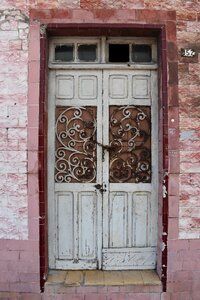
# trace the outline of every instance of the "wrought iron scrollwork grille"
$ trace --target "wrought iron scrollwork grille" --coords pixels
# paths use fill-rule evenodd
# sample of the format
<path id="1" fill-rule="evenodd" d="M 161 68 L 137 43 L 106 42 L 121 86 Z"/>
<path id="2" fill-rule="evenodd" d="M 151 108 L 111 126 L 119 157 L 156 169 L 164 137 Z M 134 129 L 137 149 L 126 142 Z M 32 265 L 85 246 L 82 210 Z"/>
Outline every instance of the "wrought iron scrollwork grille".
<path id="1" fill-rule="evenodd" d="M 96 107 L 56 107 L 56 118 L 55 131 L 56 135 L 55 166 L 55 182 L 61 183 L 78 182 L 96 182 Z"/>
<path id="2" fill-rule="evenodd" d="M 150 107 L 146 106 L 110 106 L 109 115 L 110 120 L 109 121 L 110 126 L 109 133 L 109 143 L 110 149 L 109 153 L 110 175 L 110 182 L 116 183 L 117 182 L 147 183 L 151 182 L 151 112 Z"/>

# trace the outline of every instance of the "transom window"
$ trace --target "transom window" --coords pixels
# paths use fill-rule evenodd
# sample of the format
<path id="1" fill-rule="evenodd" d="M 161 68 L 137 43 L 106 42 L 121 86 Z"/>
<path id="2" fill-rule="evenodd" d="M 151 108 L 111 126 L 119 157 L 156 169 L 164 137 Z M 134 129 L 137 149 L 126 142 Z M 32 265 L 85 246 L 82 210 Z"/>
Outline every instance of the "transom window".
<path id="1" fill-rule="evenodd" d="M 57 64 L 71 64 L 82 63 L 97 64 L 101 63 L 114 64 L 152 64 L 156 63 L 157 59 L 156 43 L 155 39 L 151 38 L 122 38 L 124 39 L 108 38 L 103 37 L 98 39 L 94 38 L 87 39 L 85 38 L 77 38 L 72 40 L 71 38 L 59 38 L 52 40 L 51 44 L 50 57 L 50 63 Z"/>
<path id="2" fill-rule="evenodd" d="M 69 44 L 65 43 L 67 44 L 55 45 L 54 54 L 54 58 L 55 62 L 97 62 L 98 60 L 98 56 L 97 52 L 98 46 L 97 44 Z"/>

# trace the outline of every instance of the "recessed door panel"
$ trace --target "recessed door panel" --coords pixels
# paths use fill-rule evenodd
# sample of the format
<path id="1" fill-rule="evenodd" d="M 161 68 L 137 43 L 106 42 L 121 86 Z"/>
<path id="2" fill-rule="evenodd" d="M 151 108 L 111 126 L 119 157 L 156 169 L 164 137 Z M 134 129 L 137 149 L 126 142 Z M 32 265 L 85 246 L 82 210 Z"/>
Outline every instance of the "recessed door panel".
<path id="1" fill-rule="evenodd" d="M 67 192 L 69 193 L 62 192 L 56 194 L 57 208 L 57 230 L 58 250 L 57 248 L 58 259 L 73 259 L 74 257 L 74 202 L 73 193 Z M 67 232 L 66 228 L 68 228 Z"/>
<path id="2" fill-rule="evenodd" d="M 95 99 L 97 98 L 97 91 L 98 93 L 97 84 L 97 77 L 92 75 L 88 76 L 84 76 L 80 75 L 78 79 L 79 93 L 79 98 L 84 100 Z"/>
<path id="3" fill-rule="evenodd" d="M 150 75 L 146 74 L 142 75 L 138 74 L 132 77 L 132 90 L 133 98 L 138 99 L 144 99 L 142 100 L 149 99 L 150 101 L 151 97 L 151 89 L 150 85 L 151 79 Z"/>
<path id="4" fill-rule="evenodd" d="M 127 98 L 128 94 L 128 76 L 126 75 L 111 75 L 109 78 L 109 92 L 110 98 L 115 99 L 122 99 Z"/>
<path id="5" fill-rule="evenodd" d="M 127 193 L 123 192 L 120 192 L 116 193 L 110 193 L 109 202 L 109 221 L 110 219 L 109 226 L 109 245 L 111 248 L 116 247 L 126 247 L 127 245 L 127 227 L 128 205 L 128 200 Z"/>
<path id="6" fill-rule="evenodd" d="M 57 76 L 57 80 L 56 93 L 57 98 L 64 99 L 73 99 L 74 95 L 74 77 L 72 76 L 65 76 L 59 75 L 61 76 Z"/>
<path id="7" fill-rule="evenodd" d="M 147 247 L 152 244 L 151 243 L 150 236 L 150 231 L 149 233 L 151 218 L 150 219 L 151 211 L 151 202 L 150 193 L 140 192 L 135 192 L 133 195 L 133 223 L 134 241 L 133 246 L 138 247 Z"/>
<path id="8" fill-rule="evenodd" d="M 80 192 L 79 194 L 78 207 L 79 214 L 78 218 L 79 228 L 79 257 L 82 259 L 97 259 L 97 210 L 96 193 L 94 192 Z"/>

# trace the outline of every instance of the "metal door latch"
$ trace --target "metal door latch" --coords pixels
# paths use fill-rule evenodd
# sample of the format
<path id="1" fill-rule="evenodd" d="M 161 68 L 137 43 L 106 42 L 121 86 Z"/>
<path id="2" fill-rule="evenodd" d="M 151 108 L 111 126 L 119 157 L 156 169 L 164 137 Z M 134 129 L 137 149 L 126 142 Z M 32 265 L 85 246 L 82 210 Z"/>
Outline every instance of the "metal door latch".
<path id="1" fill-rule="evenodd" d="M 102 147 L 103 150 L 112 151 L 116 150 L 114 149 L 116 148 L 112 145 L 104 145 L 100 143 L 97 141 L 96 140 L 96 144 Z"/>
<path id="2" fill-rule="evenodd" d="M 106 192 L 107 191 L 106 188 L 106 184 L 97 184 L 93 186 L 95 187 L 95 188 L 100 191 L 100 193 Z"/>

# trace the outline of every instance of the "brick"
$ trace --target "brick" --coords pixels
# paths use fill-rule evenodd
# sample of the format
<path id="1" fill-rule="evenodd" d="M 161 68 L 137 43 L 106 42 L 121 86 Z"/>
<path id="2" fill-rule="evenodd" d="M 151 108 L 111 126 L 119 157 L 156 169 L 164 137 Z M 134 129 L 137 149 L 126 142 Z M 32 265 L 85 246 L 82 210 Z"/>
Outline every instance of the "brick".
<path id="1" fill-rule="evenodd" d="M 6 30 L 8 31 L 0 31 L 0 40 L 9 40 L 18 38 L 18 32 L 16 31 L 10 31 Z"/>
<path id="2" fill-rule="evenodd" d="M 181 172 L 186 173 L 199 173 L 200 171 L 200 167 L 199 163 L 200 157 L 200 153 L 195 151 L 180 151 L 180 160 L 181 164 L 180 168 Z"/>
<path id="3" fill-rule="evenodd" d="M 169 69 L 169 85 L 177 85 L 178 83 L 178 64 L 175 62 L 170 62 L 168 63 Z"/>
<path id="4" fill-rule="evenodd" d="M 13 250 L 34 251 L 38 251 L 39 243 L 38 241 L 33 241 L 27 240 L 29 241 L 23 240 L 19 241 L 15 240 L 7 240 L 3 239 L 5 240 L 0 241 L 0 248 L 3 249 Z"/>
<path id="5" fill-rule="evenodd" d="M 172 42 L 168 42 L 167 44 L 168 58 L 168 59 L 173 61 L 176 60 L 177 60 L 177 48 L 176 44 Z"/>
<path id="6" fill-rule="evenodd" d="M 28 172 L 31 173 L 37 173 L 38 171 L 38 153 L 35 151 L 29 151 L 28 156 L 29 159 L 28 164 Z"/>
<path id="7" fill-rule="evenodd" d="M 28 111 L 28 123 L 30 127 L 38 127 L 39 123 L 39 106 L 37 105 L 30 105 Z"/>
<path id="8" fill-rule="evenodd" d="M 173 196 L 178 196 L 179 194 L 179 175 L 175 174 L 170 174 L 169 179 L 168 191 L 168 195 Z"/>
<path id="9" fill-rule="evenodd" d="M 21 63 L 19 62 L 26 64 L 28 61 L 28 56 L 26 51 L 14 50 L 16 51 L 9 51 L 2 53 L 4 52 L 0 52 L 1 63 Z M 19 73 L 18 75 L 23 75 L 23 73 Z M 20 90 L 19 93 L 20 95 Z"/>
<path id="10" fill-rule="evenodd" d="M 28 37 L 29 29 L 28 28 L 26 29 L 21 29 L 19 28 L 18 32 L 19 30 L 19 37 L 21 40 L 25 39 L 25 41 Z"/>
<path id="11" fill-rule="evenodd" d="M 180 228 L 179 234 L 179 238 L 182 239 L 195 239 L 199 237 L 199 230 L 198 228 L 188 229 L 186 230 L 182 228 Z"/>
<path id="12" fill-rule="evenodd" d="M 25 282 L 27 283 L 22 282 L 21 284 L 20 282 L 20 288 L 19 286 L 20 290 L 18 290 L 22 293 L 39 293 L 40 291 L 40 286 L 39 282 L 27 282 L 29 283 Z"/>
<path id="13" fill-rule="evenodd" d="M 10 299 L 15 300 L 19 300 L 17 299 L 18 297 L 16 293 L 11 293 L 3 292 L 1 293 L 0 291 L 0 299 L 7 300 L 12 300 Z M 4 285 L 5 290 L 9 290 L 9 288 L 5 288 L 5 287 Z M 1 291 L 1 287 L 0 289 Z"/>
<path id="14" fill-rule="evenodd" d="M 199 291 L 200 293 L 200 282 L 199 277 L 197 280 L 193 280 L 192 285 L 192 291 Z"/>
<path id="15" fill-rule="evenodd" d="M 178 20 L 192 21 L 196 21 L 197 16 L 196 12 L 185 10 L 184 8 L 177 11 L 177 16 Z"/>
<path id="16" fill-rule="evenodd" d="M 97 9 L 99 10 L 94 10 L 94 15 L 95 19 L 100 19 L 105 21 L 108 20 L 113 19 L 115 16 L 116 10 L 114 9 L 106 9 L 108 10 L 101 9 Z"/>
<path id="17" fill-rule="evenodd" d="M 200 207 L 180 207 L 180 217 L 187 217 L 191 219 L 193 218 L 196 219 L 196 223 L 198 219 L 199 219 L 200 215 Z"/>
<path id="18" fill-rule="evenodd" d="M 176 271 L 174 274 L 173 280 L 176 281 L 188 281 L 192 280 L 192 273 L 189 271 Z"/>
<path id="19" fill-rule="evenodd" d="M 38 218 L 39 212 L 39 202 L 38 195 L 33 195 L 35 196 L 29 196 L 28 214 L 28 215 L 30 219 L 33 218 Z"/>
<path id="20" fill-rule="evenodd" d="M 96 295 L 94 296 L 94 294 L 89 294 L 87 296 L 86 294 L 84 300 L 94 300 L 94 297 L 95 297 L 95 300 L 107 300 L 107 295 L 99 295 L 95 294 Z"/>
<path id="21" fill-rule="evenodd" d="M 19 251 L 12 251 L 0 250 L 0 258 L 3 260 L 7 261 L 7 260 L 11 261 L 15 261 L 19 260 Z"/>
<path id="22" fill-rule="evenodd" d="M 193 291 L 191 296 L 192 298 L 190 299 L 195 300 L 199 300 L 199 291 L 196 292 L 195 290 L 194 293 Z"/>
<path id="23" fill-rule="evenodd" d="M 179 173 L 180 169 L 180 165 L 179 152 L 178 150 L 169 150 L 169 172 L 172 173 Z"/>
<path id="24" fill-rule="evenodd" d="M 38 150 L 38 130 L 37 126 L 36 128 L 31 128 L 31 126 L 28 130 L 28 149 L 32 151 Z"/>
<path id="25" fill-rule="evenodd" d="M 38 38 L 38 40 L 34 39 L 30 39 L 29 43 L 28 47 L 29 45 L 29 60 L 32 61 L 38 61 L 40 58 L 40 42 Z"/>
<path id="26" fill-rule="evenodd" d="M 30 239 L 36 240 L 39 239 L 39 218 L 32 218 L 30 219 L 29 220 L 29 235 Z"/>
<path id="27" fill-rule="evenodd" d="M 39 282 L 40 278 L 40 277 L 39 273 L 21 273 L 19 274 L 20 282 Z"/>
<path id="28" fill-rule="evenodd" d="M 1 284 L 3 282 L 18 282 L 19 280 L 19 273 L 15 271 L 16 272 L 12 271 L 14 272 L 1 272 L 0 275 L 0 280 Z"/>
<path id="29" fill-rule="evenodd" d="M 42 298 L 42 300 L 50 300 L 48 299 L 57 300 L 55 299 L 61 300 L 59 299 L 68 300 L 84 300 L 84 295 L 63 295 L 65 296 L 61 295 L 44 295 Z M 59 298 L 62 296 L 64 298 Z"/>
<path id="30" fill-rule="evenodd" d="M 39 253 L 35 251 L 20 251 L 20 261 L 28 262 L 33 263 L 37 263 L 39 260 Z"/>
<path id="31" fill-rule="evenodd" d="M 175 22 L 171 21 L 167 21 L 167 40 L 173 42 L 175 42 L 176 38 L 176 26 Z"/>
<path id="32" fill-rule="evenodd" d="M 157 293 L 161 292 L 162 288 L 162 286 L 160 285 L 153 285 L 149 284 L 151 285 L 136 285 L 124 286 L 120 287 L 120 293 L 130 293 L 128 294 L 135 293 Z"/>
<path id="33" fill-rule="evenodd" d="M 135 21 L 135 10 L 131 9 L 133 10 L 128 9 L 125 9 L 121 10 L 117 10 L 115 13 L 116 18 L 120 20 Z M 135 1 L 134 5 L 136 3 Z"/>
<path id="34" fill-rule="evenodd" d="M 192 33 L 197 32 L 199 33 L 200 31 L 200 26 L 199 22 L 188 22 L 187 25 L 187 31 L 190 32 L 194 32 Z"/>
<path id="35" fill-rule="evenodd" d="M 170 256 L 171 256 L 168 261 L 167 268 L 171 271 L 169 272 L 174 272 L 178 270 L 182 270 L 183 264 L 183 262 L 179 260 L 177 260 L 176 254 L 175 256 L 171 254 Z M 187 271 L 187 268 L 186 269 Z"/>
<path id="36" fill-rule="evenodd" d="M 22 48 L 22 42 L 19 38 L 19 40 L 10 40 L 9 43 L 9 50 L 15 50 L 13 51 L 17 50 L 21 50 Z"/>
<path id="37" fill-rule="evenodd" d="M 187 31 L 187 22 L 185 21 L 177 21 L 177 28 L 178 32 L 177 35 L 180 35 L 180 31 L 181 33 Z"/>
<path id="38" fill-rule="evenodd" d="M 200 241 L 198 238 L 197 240 L 193 240 L 189 241 L 189 249 L 192 250 L 200 250 Z"/>
<path id="39" fill-rule="evenodd" d="M 29 82 L 32 83 L 39 83 L 39 78 L 40 74 L 39 69 L 40 71 L 40 66 L 39 61 L 32 61 L 30 62 L 29 63 Z"/>
<path id="40" fill-rule="evenodd" d="M 39 294 L 24 293 L 20 295 L 20 300 L 41 300 L 42 298 L 43 297 Z"/>
<path id="41" fill-rule="evenodd" d="M 197 195 L 197 197 L 190 195 L 186 194 L 182 194 L 181 197 L 179 205 L 181 207 L 200 207 L 200 204 L 198 199 L 199 199 Z"/>
<path id="42" fill-rule="evenodd" d="M 27 262 L 22 262 L 16 261 L 18 262 L 8 262 L 8 269 L 9 273 L 10 271 L 12 272 L 16 270 L 17 269 L 19 273 L 26 273 L 30 272 L 37 273 L 39 269 L 39 263 L 36 261 L 31 262 L 30 264 L 27 264 Z"/>
<path id="43" fill-rule="evenodd" d="M 193 300 L 191 297 L 191 292 L 180 292 L 172 294 L 172 300 L 176 299 L 179 300 L 179 299 L 184 300 Z"/>
<path id="44" fill-rule="evenodd" d="M 183 261 L 183 270 L 191 270 L 189 271 L 199 270 L 200 268 L 200 260 L 195 261 L 191 261 L 192 260 L 188 261 Z"/>
<path id="45" fill-rule="evenodd" d="M 98 288 L 94 286 L 95 287 L 83 287 L 79 286 L 81 287 L 77 287 L 77 294 L 86 294 L 93 293 L 97 293 L 98 289 Z"/>
<path id="46" fill-rule="evenodd" d="M 169 293 L 162 293 L 161 296 L 161 300 L 171 300 L 171 297 Z"/>
<path id="47" fill-rule="evenodd" d="M 172 150 L 178 150 L 179 148 L 179 132 L 178 128 L 169 128 L 168 133 L 169 145 L 169 149 Z"/>
<path id="48" fill-rule="evenodd" d="M 40 39 L 40 26 L 39 22 L 35 21 L 33 21 L 33 18 L 30 22 L 30 40 L 32 40 L 39 41 Z"/>
<path id="49" fill-rule="evenodd" d="M 34 83 L 29 83 L 28 93 L 29 97 L 28 98 L 29 104 L 39 104 L 39 83 L 33 82 Z"/>
<path id="50" fill-rule="evenodd" d="M 52 292 L 60 294 L 60 293 L 65 294 L 71 296 L 74 294 L 76 294 L 76 287 L 68 287 L 66 288 L 65 286 L 61 285 L 54 286 L 52 285 L 46 285 L 45 288 L 45 292 L 46 290 L 50 293 L 51 290 Z"/>
<path id="51" fill-rule="evenodd" d="M 193 129 L 193 131 L 184 131 L 182 134 L 182 136 L 185 135 L 183 136 L 187 135 L 191 137 L 191 141 L 189 138 L 187 141 L 180 141 L 180 150 L 187 151 L 198 151 L 200 147 L 200 141 L 199 139 L 195 140 L 194 141 L 196 134 Z"/>
<path id="52" fill-rule="evenodd" d="M 107 299 L 110 300 L 123 300 L 128 298 L 126 293 L 119 293 L 115 294 L 117 293 L 114 293 L 110 294 L 109 296 L 109 293 Z M 135 299 L 137 299 L 137 296 L 135 296 Z"/>
<path id="53" fill-rule="evenodd" d="M 168 229 L 168 238 L 171 239 L 176 239 L 178 238 L 179 230 L 178 224 L 179 224 L 178 218 L 169 218 Z"/>

